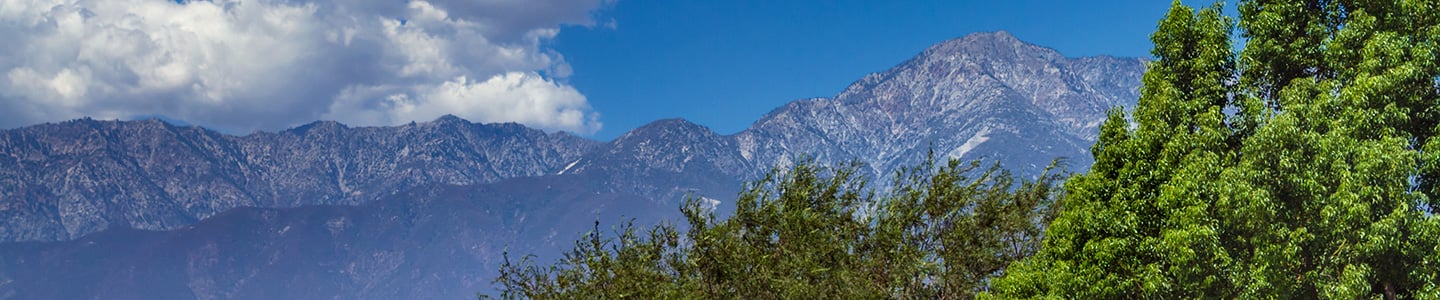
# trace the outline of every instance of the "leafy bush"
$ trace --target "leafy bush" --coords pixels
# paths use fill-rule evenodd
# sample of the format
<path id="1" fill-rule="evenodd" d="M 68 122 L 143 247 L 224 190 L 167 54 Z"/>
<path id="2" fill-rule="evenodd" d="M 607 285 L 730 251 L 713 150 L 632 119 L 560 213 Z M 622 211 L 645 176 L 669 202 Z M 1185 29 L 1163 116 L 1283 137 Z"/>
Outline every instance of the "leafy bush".
<path id="1" fill-rule="evenodd" d="M 894 190 L 879 198 L 869 190 L 856 164 L 827 169 L 806 161 L 750 184 L 737 200 L 735 214 L 721 219 L 700 198 L 690 197 L 681 208 L 686 220 L 685 229 L 666 224 L 642 230 L 627 222 L 610 238 L 596 230 L 587 234 L 556 265 L 536 266 L 529 256 L 504 265 L 496 282 L 502 286 L 501 298 L 569 299 L 638 298 L 786 299 L 801 298 L 859 299 L 870 298 L 968 298 L 981 291 L 1010 263 L 1037 251 L 1043 224 L 1054 215 L 1060 176 L 1053 167 L 1036 180 L 1015 184 L 1015 177 L 995 166 L 982 170 L 979 163 L 932 162 L 897 173 Z"/>

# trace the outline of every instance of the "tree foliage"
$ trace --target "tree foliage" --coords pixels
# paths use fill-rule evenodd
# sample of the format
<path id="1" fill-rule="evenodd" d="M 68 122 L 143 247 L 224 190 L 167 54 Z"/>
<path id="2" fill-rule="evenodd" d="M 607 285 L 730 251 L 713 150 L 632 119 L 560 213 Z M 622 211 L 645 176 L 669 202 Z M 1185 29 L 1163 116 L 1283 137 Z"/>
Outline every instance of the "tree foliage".
<path id="1" fill-rule="evenodd" d="M 1088 173 L 1067 180 L 1064 210 L 1049 227 L 1040 253 L 1012 266 L 1006 277 L 996 281 L 994 296 L 1005 298 L 1331 298 L 1440 299 L 1440 221 L 1434 215 L 1440 183 L 1440 140 L 1432 139 L 1437 130 L 1440 25 L 1440 2 L 1420 0 L 1248 0 L 1239 2 L 1239 21 L 1222 16 L 1219 5 L 1197 10 L 1175 3 L 1152 36 L 1155 57 L 1143 79 L 1142 97 L 1131 122 L 1117 110 L 1103 126 L 1099 142 L 1093 147 L 1096 163 Z M 1230 50 L 1243 41 L 1239 55 Z"/>
<path id="2" fill-rule="evenodd" d="M 517 262 L 506 261 L 496 282 L 502 287 L 501 298 L 712 298 L 735 299 L 825 298 L 838 299 L 900 298 L 971 298 L 1012 262 L 1037 252 L 1043 224 L 1054 215 L 1060 175 L 1049 171 L 1037 179 L 1019 182 L 997 166 L 982 170 L 979 163 L 950 162 L 942 164 L 931 162 L 896 173 L 896 187 L 882 197 L 870 192 L 856 165 L 828 169 L 806 162 L 753 183 L 738 197 L 734 214 L 720 219 L 702 198 L 689 198 L 681 209 L 686 221 L 685 228 L 664 224 L 650 228 L 642 236 L 632 222 L 619 227 L 610 238 L 598 231 L 589 232 L 558 264 L 537 266 L 527 257 Z"/>

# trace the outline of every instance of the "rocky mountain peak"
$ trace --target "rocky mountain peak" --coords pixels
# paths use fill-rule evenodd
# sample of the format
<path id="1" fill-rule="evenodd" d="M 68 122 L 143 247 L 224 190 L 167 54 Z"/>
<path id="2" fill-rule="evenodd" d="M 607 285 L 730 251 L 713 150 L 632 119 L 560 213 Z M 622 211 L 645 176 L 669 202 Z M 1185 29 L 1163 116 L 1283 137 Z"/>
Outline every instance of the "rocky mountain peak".
<path id="1" fill-rule="evenodd" d="M 874 89 L 898 88 L 905 89 L 907 93 L 916 93 L 928 88 L 943 89 L 935 92 L 943 94 L 955 92 L 945 90 L 963 87 L 1018 90 L 1032 94 L 1036 80 L 1051 81 L 1060 80 L 1065 66 L 1070 60 L 1056 50 L 1024 42 L 1005 31 L 975 33 L 938 43 L 924 50 L 914 57 L 886 71 L 869 75 L 854 83 L 835 98 L 840 101 L 852 104 L 864 99 L 871 101 L 892 102 L 896 99 L 916 99 L 925 97 L 877 97 L 873 95 Z M 889 105 L 906 105 L 914 103 L 892 103 Z"/>
<path id="2" fill-rule="evenodd" d="M 941 48 L 945 46 L 953 46 L 957 44 L 966 45 L 988 45 L 1002 47 L 1017 47 L 1029 44 L 1020 40 L 1008 31 L 1001 30 L 990 32 L 978 32 L 969 34 L 937 44 L 934 48 Z"/>
<path id="3" fill-rule="evenodd" d="M 654 128 L 677 128 L 707 130 L 703 125 L 700 125 L 683 118 L 669 118 L 667 119 L 662 119 L 650 122 L 636 129 L 637 131 L 644 130 L 648 130 Z"/>
<path id="4" fill-rule="evenodd" d="M 149 127 L 160 128 L 164 128 L 175 127 L 174 125 L 161 119 L 157 118 L 148 118 L 135 121 L 135 124 L 144 126 Z"/>
<path id="5" fill-rule="evenodd" d="M 347 125 L 331 120 L 319 120 L 286 130 L 281 132 L 298 135 L 306 135 L 314 133 L 330 133 L 339 132 L 349 128 Z"/>
<path id="6" fill-rule="evenodd" d="M 1058 51 L 1022 41 L 1005 31 L 976 33 L 939 43 L 925 50 L 917 59 L 921 61 L 938 62 L 959 62 L 958 66 L 965 66 L 969 64 L 977 64 L 981 66 L 997 64 L 1030 63 L 1037 63 L 1059 61 L 1066 59 Z"/>
<path id="7" fill-rule="evenodd" d="M 452 114 L 446 114 L 439 117 L 434 120 L 426 123 L 427 124 L 444 127 L 456 127 L 467 126 L 473 124 L 469 121 L 459 117 Z"/>
<path id="8" fill-rule="evenodd" d="M 605 185 L 655 201 L 671 205 L 691 192 L 719 197 L 734 195 L 738 182 L 752 166 L 740 156 L 731 137 L 717 134 L 708 128 L 684 119 L 675 118 L 655 121 L 634 129 L 560 170 L 557 174 L 603 178 Z"/>
<path id="9" fill-rule="evenodd" d="M 742 155 L 760 165 L 785 165 L 793 154 L 805 153 L 823 162 L 858 160 L 868 164 L 878 177 L 898 167 L 913 165 L 930 150 L 963 159 L 1015 157 L 1006 151 L 1031 151 L 1026 156 L 1049 158 L 1024 161 L 1010 158 L 1006 167 L 1021 172 L 1043 168 L 1051 157 L 1071 157 L 1078 165 L 1088 165 L 1086 141 L 1092 142 L 1108 108 L 1132 105 L 1138 97 L 1139 78 L 1144 69 L 1143 60 L 1131 58 L 1068 58 L 1053 49 L 1027 43 L 1004 31 L 971 34 L 939 43 L 897 66 L 858 80 L 832 99 L 800 100 L 772 112 L 736 138 Z"/>
<path id="10" fill-rule="evenodd" d="M 654 121 L 637 128 L 618 138 L 616 142 L 633 139 L 640 137 L 652 138 L 657 137 L 692 136 L 705 136 L 716 135 L 709 128 L 692 122 L 682 118 L 673 118 Z"/>

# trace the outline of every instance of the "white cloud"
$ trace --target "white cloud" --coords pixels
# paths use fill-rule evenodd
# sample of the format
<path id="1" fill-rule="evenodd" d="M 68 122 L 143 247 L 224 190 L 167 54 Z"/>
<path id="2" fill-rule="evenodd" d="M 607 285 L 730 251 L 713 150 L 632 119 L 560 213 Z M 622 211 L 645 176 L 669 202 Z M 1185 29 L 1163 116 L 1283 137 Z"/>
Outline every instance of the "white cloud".
<path id="1" fill-rule="evenodd" d="M 82 117 L 115 118 L 162 115 L 231 131 L 272 130 L 323 118 L 361 125 L 388 125 L 452 114 L 480 122 L 518 122 L 541 128 L 589 133 L 601 126 L 583 95 L 562 81 L 571 71 L 561 55 L 544 47 L 564 24 L 593 25 L 592 14 L 607 0 L 469 0 L 353 1 L 331 0 L 297 1 L 275 0 L 242 1 L 222 0 L 178 3 L 159 0 L 24 0 L 0 2 L 0 35 L 10 47 L 0 47 L 0 128 Z"/>
<path id="2" fill-rule="evenodd" d="M 590 112 L 585 97 L 573 88 L 544 78 L 533 72 L 511 72 L 497 75 L 483 81 L 477 81 L 461 76 L 437 85 L 413 90 L 417 93 L 391 93 L 392 87 L 353 87 L 345 91 L 324 118 L 339 120 L 354 124 L 390 124 L 412 120 L 433 118 L 440 115 L 449 114 L 485 120 L 508 120 L 542 128 L 560 128 L 581 132 L 592 132 L 599 129 L 600 124 L 595 113 Z M 372 104 L 369 99 L 384 99 Z"/>

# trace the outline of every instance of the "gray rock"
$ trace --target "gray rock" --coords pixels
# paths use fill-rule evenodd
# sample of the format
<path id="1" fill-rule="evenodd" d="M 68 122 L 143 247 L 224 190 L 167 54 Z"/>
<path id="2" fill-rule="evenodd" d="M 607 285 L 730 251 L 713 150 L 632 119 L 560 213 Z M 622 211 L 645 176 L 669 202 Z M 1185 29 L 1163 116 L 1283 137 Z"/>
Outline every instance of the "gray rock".
<path id="1" fill-rule="evenodd" d="M 157 120 L 135 121 L 100 121 L 85 119 L 0 131 L 0 201 L 0 241 L 41 241 L 68 240 L 114 226 L 148 230 L 171 230 L 236 207 L 284 208 L 305 205 L 363 203 L 425 184 L 482 184 L 509 178 L 545 175 L 601 144 L 566 133 L 548 133 L 514 124 L 474 124 L 449 115 L 431 122 L 392 127 L 350 128 L 336 122 L 316 122 L 278 133 L 264 132 L 234 137 L 198 127 L 179 127 Z"/>

